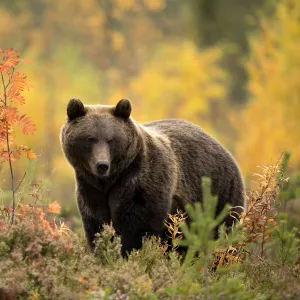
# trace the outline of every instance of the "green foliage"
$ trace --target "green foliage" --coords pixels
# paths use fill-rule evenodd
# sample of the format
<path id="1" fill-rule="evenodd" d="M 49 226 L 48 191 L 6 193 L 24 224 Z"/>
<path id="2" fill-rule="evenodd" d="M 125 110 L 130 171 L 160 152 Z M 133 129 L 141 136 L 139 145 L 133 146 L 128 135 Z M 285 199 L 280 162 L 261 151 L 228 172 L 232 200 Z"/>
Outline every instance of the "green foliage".
<path id="1" fill-rule="evenodd" d="M 274 241 L 272 245 L 276 259 L 276 261 L 280 261 L 282 265 L 289 264 L 295 264 L 299 256 L 299 251 L 298 247 L 299 243 L 299 238 L 297 238 L 298 230 L 295 226 L 290 230 L 287 225 L 287 220 L 281 220 L 278 228 L 276 228 L 274 235 Z"/>
<path id="2" fill-rule="evenodd" d="M 291 156 L 290 152 L 284 151 L 283 158 L 280 167 L 280 173 L 278 173 L 277 180 L 282 182 L 279 183 L 281 187 L 278 198 L 281 205 L 282 205 L 281 212 L 288 216 L 287 221 L 287 225 L 290 229 L 294 226 L 299 226 L 300 224 L 299 218 L 300 210 L 300 173 L 289 169 L 289 163 Z M 281 174 L 284 174 L 285 177 L 287 177 L 286 180 L 281 180 Z"/>
<path id="3" fill-rule="evenodd" d="M 218 197 L 211 194 L 211 180 L 208 178 L 202 178 L 203 204 L 199 203 L 193 205 L 187 204 L 186 210 L 191 220 L 190 227 L 184 222 L 181 227 L 184 237 L 183 239 L 179 241 L 179 245 L 184 246 L 188 248 L 184 263 L 185 265 L 189 265 L 196 255 L 200 257 L 203 255 L 206 261 L 214 254 L 217 247 L 227 246 L 242 239 L 238 233 L 233 227 L 233 229 L 230 234 L 225 237 L 224 227 L 220 229 L 221 236 L 216 243 L 214 239 L 215 231 L 217 227 L 227 215 L 230 209 L 230 205 L 225 205 L 225 206 L 218 216 L 215 216 L 218 201 Z"/>
<path id="4" fill-rule="evenodd" d="M 121 259 L 120 250 L 121 250 L 120 237 L 115 235 L 115 232 L 112 226 L 104 225 L 104 229 L 102 233 L 97 233 L 96 236 L 94 243 L 95 243 L 95 247 L 94 252 L 95 256 L 99 261 L 100 264 L 107 265 L 111 265 L 115 263 L 119 260 Z"/>
<path id="5" fill-rule="evenodd" d="M 219 234 L 220 236 L 218 240 L 214 239 L 216 229 L 227 215 L 230 209 L 230 205 L 226 205 L 220 214 L 216 216 L 216 209 L 218 201 L 218 197 L 211 194 L 211 180 L 208 178 L 202 178 L 203 203 L 187 204 L 186 209 L 190 219 L 190 226 L 185 222 L 180 225 L 183 235 L 183 239 L 176 241 L 179 245 L 187 248 L 187 252 L 181 268 L 182 270 L 183 284 L 171 287 L 172 296 L 189 297 L 194 297 L 201 294 L 206 299 L 247 299 L 245 296 L 245 287 L 242 283 L 242 275 L 230 276 L 233 269 L 232 267 L 224 267 L 217 277 L 210 269 L 209 271 L 214 256 L 218 248 L 225 248 L 232 244 L 242 240 L 239 229 L 234 226 L 229 234 L 226 233 L 224 225 L 220 227 Z"/>
<path id="6" fill-rule="evenodd" d="M 243 300 L 252 299 L 255 295 L 250 291 L 246 291 L 246 286 L 244 282 L 245 281 L 245 277 L 243 273 L 235 273 L 237 272 L 230 273 L 226 270 L 226 274 L 216 279 L 209 287 L 209 299 L 234 299 L 238 300 L 239 299 Z M 259 299 L 258 297 L 254 299 Z M 229 269 L 228 267 L 225 269 Z"/>

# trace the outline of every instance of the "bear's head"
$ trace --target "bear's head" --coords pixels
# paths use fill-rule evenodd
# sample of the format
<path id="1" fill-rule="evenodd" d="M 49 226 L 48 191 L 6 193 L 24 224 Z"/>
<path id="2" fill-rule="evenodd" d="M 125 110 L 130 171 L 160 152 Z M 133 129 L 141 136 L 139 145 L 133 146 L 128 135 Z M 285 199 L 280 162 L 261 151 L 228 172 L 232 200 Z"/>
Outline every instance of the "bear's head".
<path id="1" fill-rule="evenodd" d="M 77 172 L 84 172 L 97 178 L 104 181 L 119 173 L 131 163 L 137 155 L 141 147 L 141 141 L 136 123 L 130 116 L 131 112 L 131 104 L 129 100 L 125 99 L 120 100 L 116 106 L 100 105 L 85 105 L 78 99 L 71 99 L 68 104 L 67 109 L 67 120 L 61 131 L 61 144 L 66 157 L 70 163 Z"/>

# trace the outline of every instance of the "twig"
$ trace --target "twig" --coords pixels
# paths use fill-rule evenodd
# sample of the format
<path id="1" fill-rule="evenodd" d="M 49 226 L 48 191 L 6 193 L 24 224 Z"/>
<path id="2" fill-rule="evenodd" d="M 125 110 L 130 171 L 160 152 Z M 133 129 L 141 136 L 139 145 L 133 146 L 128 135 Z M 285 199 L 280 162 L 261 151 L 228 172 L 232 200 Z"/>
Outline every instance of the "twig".
<path id="1" fill-rule="evenodd" d="M 266 226 L 266 222 L 264 222 L 263 233 L 262 241 L 261 246 L 261 252 L 260 256 L 263 260 L 263 256 L 265 251 L 264 247 L 265 241 L 265 236 Z"/>
<path id="2" fill-rule="evenodd" d="M 1 71 L 2 85 L 3 83 L 4 93 L 4 102 L 5 100 L 4 104 L 6 105 L 6 90 L 7 86 L 5 84 L 3 74 Z"/>
<path id="3" fill-rule="evenodd" d="M 6 88 L 10 85 L 12 77 L 13 77 L 14 72 L 15 68 L 13 68 L 11 74 L 11 76 L 9 76 L 8 82 L 6 86 L 4 87 Z"/>
<path id="4" fill-rule="evenodd" d="M 209 300 L 210 299 L 210 295 L 208 281 L 208 272 L 207 267 L 208 269 L 208 256 L 207 249 L 205 249 L 204 254 L 204 273 L 205 289 L 205 300 Z"/>
<path id="5" fill-rule="evenodd" d="M 26 171 L 23 176 L 18 185 L 14 191 L 16 193 L 24 179 L 26 175 Z"/>
<path id="6" fill-rule="evenodd" d="M 9 135 L 8 124 L 6 124 L 6 144 L 8 153 L 9 163 L 10 172 L 11 178 L 11 182 L 12 200 L 12 208 L 11 223 L 12 225 L 14 221 L 15 211 L 15 193 L 14 180 L 14 176 L 12 164 L 10 147 L 9 142 Z M 7 92 L 6 92 L 8 85 L 5 85 L 3 74 L 1 71 L 1 76 L 2 80 L 4 95 L 4 102 L 5 108 L 7 105 Z"/>
<path id="7" fill-rule="evenodd" d="M 266 185 L 262 191 L 261 191 L 260 195 L 255 201 L 252 206 L 246 213 L 244 217 L 245 218 L 247 217 L 257 202 L 262 199 L 265 192 L 269 186 L 271 182 L 271 181 L 274 177 L 274 175 L 273 175 L 269 177 Z M 282 152 L 276 163 L 275 167 L 277 167 L 279 164 L 284 153 L 285 152 Z"/>

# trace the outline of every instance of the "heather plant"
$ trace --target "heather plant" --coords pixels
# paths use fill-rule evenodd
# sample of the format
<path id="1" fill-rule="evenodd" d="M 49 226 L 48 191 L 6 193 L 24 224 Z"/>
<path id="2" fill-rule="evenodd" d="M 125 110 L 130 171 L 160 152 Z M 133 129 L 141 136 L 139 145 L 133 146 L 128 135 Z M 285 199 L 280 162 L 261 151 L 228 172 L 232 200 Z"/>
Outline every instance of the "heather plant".
<path id="1" fill-rule="evenodd" d="M 95 245 L 94 253 L 99 262 L 100 263 L 104 265 L 111 265 L 115 263 L 119 260 L 121 259 L 121 248 L 120 237 L 115 235 L 115 231 L 111 223 L 110 225 L 105 224 L 104 226 L 104 230 L 105 234 L 96 233 L 98 234 L 96 234 L 94 243 Z"/>

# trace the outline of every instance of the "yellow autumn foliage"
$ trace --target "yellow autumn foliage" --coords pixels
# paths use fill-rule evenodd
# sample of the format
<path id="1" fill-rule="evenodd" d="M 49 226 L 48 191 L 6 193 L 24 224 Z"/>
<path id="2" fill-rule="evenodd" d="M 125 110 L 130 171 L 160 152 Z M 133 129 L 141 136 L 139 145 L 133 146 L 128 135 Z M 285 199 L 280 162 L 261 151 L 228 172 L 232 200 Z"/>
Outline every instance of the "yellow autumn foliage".
<path id="1" fill-rule="evenodd" d="M 139 121 L 147 121 L 168 118 L 181 118 L 200 124 L 208 129 L 210 126 L 209 118 L 213 103 L 220 102 L 224 99 L 225 91 L 224 85 L 220 84 L 225 80 L 225 74 L 218 64 L 222 54 L 219 49 L 213 48 L 206 51 L 200 51 L 190 42 L 162 44 L 154 54 L 152 59 L 145 66 L 139 75 L 132 80 L 127 89 L 117 91 L 111 95 L 111 103 L 122 96 L 127 95 L 132 99 L 134 109 L 139 117 Z"/>
<path id="2" fill-rule="evenodd" d="M 286 150 L 292 152 L 291 165 L 295 169 L 300 167 L 300 42 L 300 0 L 284 0 L 277 3 L 275 14 L 271 17 L 262 16 L 260 23 L 260 29 L 257 35 L 250 40 L 251 54 L 247 66 L 249 77 L 248 87 L 251 94 L 251 98 L 248 105 L 241 115 L 237 124 L 240 137 L 237 147 L 237 156 L 245 175 L 255 170 L 257 165 L 262 165 L 266 162 L 276 161 L 282 152 Z"/>

